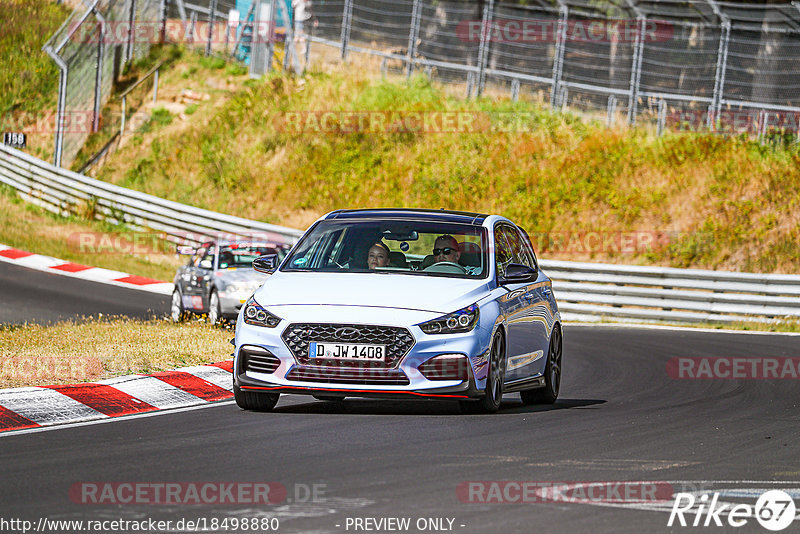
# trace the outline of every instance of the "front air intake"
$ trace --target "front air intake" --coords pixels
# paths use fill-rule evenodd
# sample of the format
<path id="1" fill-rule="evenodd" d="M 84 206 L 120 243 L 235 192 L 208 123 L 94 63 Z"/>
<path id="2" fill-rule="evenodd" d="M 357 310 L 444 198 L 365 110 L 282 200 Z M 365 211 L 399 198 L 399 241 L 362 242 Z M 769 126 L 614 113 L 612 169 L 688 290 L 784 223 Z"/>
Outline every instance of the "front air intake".
<path id="1" fill-rule="evenodd" d="M 280 366 L 280 360 L 269 351 L 261 347 L 246 345 L 240 349 L 239 356 L 239 368 L 240 374 L 249 371 L 272 374 Z"/>

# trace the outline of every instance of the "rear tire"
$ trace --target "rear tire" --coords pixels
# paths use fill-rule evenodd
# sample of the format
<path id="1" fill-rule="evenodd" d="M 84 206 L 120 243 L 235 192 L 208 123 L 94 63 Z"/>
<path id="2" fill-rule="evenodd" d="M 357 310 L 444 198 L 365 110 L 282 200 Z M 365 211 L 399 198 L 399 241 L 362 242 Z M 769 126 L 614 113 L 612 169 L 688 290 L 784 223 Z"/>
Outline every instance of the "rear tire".
<path id="1" fill-rule="evenodd" d="M 553 404 L 556 400 L 559 394 L 561 379 L 562 349 L 562 339 L 561 332 L 559 327 L 555 327 L 552 334 L 548 351 L 548 357 L 544 373 L 545 381 L 545 386 L 536 389 L 521 391 L 520 394 L 523 404 L 527 405 L 540 404 Z"/>
<path id="2" fill-rule="evenodd" d="M 260 392 L 244 391 L 238 386 L 234 385 L 234 397 L 237 405 L 243 410 L 260 411 L 266 412 L 272 410 L 277 403 L 280 395 L 276 393 L 264 393 Z"/>
<path id="3" fill-rule="evenodd" d="M 171 305 L 170 316 L 171 320 L 175 323 L 179 323 L 184 321 L 187 317 L 187 313 L 183 306 L 182 302 L 182 298 L 180 293 L 177 288 L 173 292 L 172 296 Z"/>
<path id="4" fill-rule="evenodd" d="M 503 335 L 498 331 L 493 338 L 491 353 L 489 364 L 489 372 L 487 377 L 484 396 L 480 400 L 474 401 L 460 401 L 460 406 L 463 413 L 468 414 L 485 414 L 494 413 L 498 411 L 502 401 L 504 380 L 505 376 L 505 348 Z"/>

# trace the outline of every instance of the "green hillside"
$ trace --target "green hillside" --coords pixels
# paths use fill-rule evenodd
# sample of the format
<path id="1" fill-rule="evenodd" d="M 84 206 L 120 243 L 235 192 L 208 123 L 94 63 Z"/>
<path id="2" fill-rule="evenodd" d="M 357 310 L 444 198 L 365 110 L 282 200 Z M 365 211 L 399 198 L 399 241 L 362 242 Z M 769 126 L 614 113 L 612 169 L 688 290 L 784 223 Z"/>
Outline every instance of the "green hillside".
<path id="1" fill-rule="evenodd" d="M 494 99 L 462 100 L 429 83 L 425 77 L 392 81 L 338 68 L 311 72 L 303 82 L 280 74 L 247 83 L 211 104 L 200 104 L 190 117 L 148 128 L 113 156 L 99 174 L 100 178 L 175 200 L 246 217 L 302 228 L 327 211 L 339 208 L 394 206 L 460 209 L 504 214 L 528 228 L 542 257 L 767 272 L 797 272 L 800 261 L 800 155 L 796 145 L 776 148 L 744 139 L 702 134 L 669 134 L 659 139 L 646 129 L 609 129 L 568 114 L 554 114 L 537 104 Z M 454 129 L 422 124 L 433 112 L 452 112 Z M 367 121 L 386 120 L 382 128 L 359 127 L 350 111 L 367 112 Z M 422 131 L 401 131 L 408 117 L 421 117 Z M 470 128 L 458 128 L 458 113 L 466 113 Z"/>

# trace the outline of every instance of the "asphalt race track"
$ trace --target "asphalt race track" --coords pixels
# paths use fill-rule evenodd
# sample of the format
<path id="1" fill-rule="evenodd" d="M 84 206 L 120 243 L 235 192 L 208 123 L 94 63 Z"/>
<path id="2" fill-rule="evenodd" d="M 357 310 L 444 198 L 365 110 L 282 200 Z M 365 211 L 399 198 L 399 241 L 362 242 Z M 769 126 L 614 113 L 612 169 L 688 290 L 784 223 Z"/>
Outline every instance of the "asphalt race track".
<path id="1" fill-rule="evenodd" d="M 155 316 L 165 316 L 169 311 L 170 296 L 166 296 L 44 272 L 6 263 L 0 261 L 0 324 L 15 324 L 28 322 L 45 323 L 68 319 L 77 319 L 83 316 L 112 315 L 120 315 L 146 319 Z"/>
<path id="2" fill-rule="evenodd" d="M 204 409 L 1 437 L 0 516 L 27 519 L 170 519 L 278 517 L 281 532 L 364 532 L 377 530 L 355 529 L 355 518 L 411 518 L 410 532 L 449 530 L 417 530 L 418 518 L 453 519 L 452 531 L 467 533 L 500 532 L 596 533 L 601 532 L 767 532 L 753 519 L 744 527 L 667 527 L 668 511 L 623 505 L 554 502 L 464 503 L 456 489 L 471 481 L 668 481 L 676 488 L 725 488 L 732 493 L 763 492 L 777 482 L 800 480 L 798 441 L 800 393 L 797 380 L 676 380 L 666 374 L 667 360 L 676 356 L 798 357 L 799 337 L 608 327 L 565 326 L 564 381 L 560 399 L 554 406 L 524 407 L 515 395 L 508 395 L 498 415 L 464 416 L 449 402 L 394 402 L 354 399 L 335 404 L 297 396 L 283 396 L 273 413 L 242 412 L 231 402 Z M 84 504 L 69 491 L 80 483 L 278 482 L 287 488 L 287 499 L 276 505 L 230 504 L 202 505 Z M 317 500 L 310 503 L 306 489 L 317 483 Z M 798 532 L 798 521 L 784 532 Z"/>

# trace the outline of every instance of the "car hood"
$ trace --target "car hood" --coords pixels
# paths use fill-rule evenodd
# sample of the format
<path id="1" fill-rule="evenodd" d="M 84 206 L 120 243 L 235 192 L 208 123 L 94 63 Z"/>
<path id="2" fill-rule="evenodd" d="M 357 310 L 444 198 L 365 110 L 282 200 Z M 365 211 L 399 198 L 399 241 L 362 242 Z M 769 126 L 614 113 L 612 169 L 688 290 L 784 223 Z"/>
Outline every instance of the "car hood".
<path id="1" fill-rule="evenodd" d="M 256 301 L 263 306 L 300 305 L 331 305 L 393 308 L 434 312 L 446 314 L 472 304 L 487 294 L 489 290 L 487 280 L 476 280 L 418 275 L 363 273 L 343 273 L 277 272 L 271 276 L 255 294 Z"/>

